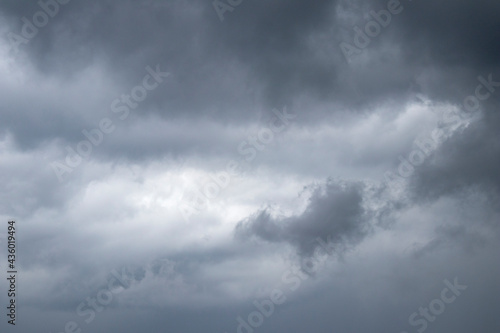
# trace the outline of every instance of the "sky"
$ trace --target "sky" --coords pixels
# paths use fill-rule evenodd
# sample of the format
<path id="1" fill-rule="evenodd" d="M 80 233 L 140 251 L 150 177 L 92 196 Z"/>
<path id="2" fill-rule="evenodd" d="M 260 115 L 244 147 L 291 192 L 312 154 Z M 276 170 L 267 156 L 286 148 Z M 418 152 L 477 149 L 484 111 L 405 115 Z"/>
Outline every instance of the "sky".
<path id="1" fill-rule="evenodd" d="M 500 2 L 496 0 L 271 0 L 44 0 L 38 1 L 4 0 L 0 1 L 0 219 L 2 332 L 100 333 L 109 332 L 180 332 L 187 333 L 348 332 L 401 333 L 424 332 L 499 333 L 500 167 Z M 15 297 L 9 296 L 8 252 L 8 221 L 15 221 L 16 262 Z M 11 299 L 16 301 L 15 321 L 8 316 Z"/>

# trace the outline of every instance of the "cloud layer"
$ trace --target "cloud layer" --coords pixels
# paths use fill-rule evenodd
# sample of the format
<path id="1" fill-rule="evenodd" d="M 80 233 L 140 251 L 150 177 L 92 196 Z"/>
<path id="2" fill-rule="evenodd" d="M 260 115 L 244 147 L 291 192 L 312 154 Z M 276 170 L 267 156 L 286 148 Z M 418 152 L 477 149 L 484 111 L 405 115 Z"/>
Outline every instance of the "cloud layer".
<path id="1" fill-rule="evenodd" d="M 15 219 L 18 225 L 19 287 L 18 327 L 22 331 L 128 332 L 199 331 L 242 332 L 312 331 L 439 332 L 498 332 L 498 283 L 500 126 L 499 2 L 493 0 L 469 1 L 391 0 L 251 1 L 61 0 L 23 1 L 5 0 L 0 5 L 0 95 L 3 101 L 0 113 L 0 215 L 4 221 Z M 442 300 L 454 290 L 447 284 L 455 282 L 468 286 L 450 304 Z M 0 230 L 0 243 L 6 245 L 7 228 Z M 357 51 L 347 55 L 342 46 L 348 44 Z M 6 267 L 7 254 L 3 246 L 1 266 Z M 2 319 L 0 326 L 7 331 L 13 328 Z M 0 293 L 7 293 L 5 282 L 0 284 Z M 304 262 L 314 262 L 314 272 L 310 270 Z"/>

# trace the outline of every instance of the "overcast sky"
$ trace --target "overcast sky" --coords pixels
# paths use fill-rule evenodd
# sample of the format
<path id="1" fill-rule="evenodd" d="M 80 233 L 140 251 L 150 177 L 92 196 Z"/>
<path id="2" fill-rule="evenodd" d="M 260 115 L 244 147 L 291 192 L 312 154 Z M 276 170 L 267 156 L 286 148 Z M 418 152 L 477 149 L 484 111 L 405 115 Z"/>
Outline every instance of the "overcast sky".
<path id="1" fill-rule="evenodd" d="M 7 324 L 7 282 L 0 283 L 2 298 L 1 330 L 23 332 L 169 332 L 196 333 L 339 332 L 410 333 L 414 332 L 499 333 L 500 175 L 500 2 L 496 0 L 172 0 L 1 0 L 0 5 L 0 221 L 0 267 L 6 275 L 7 220 L 16 219 L 18 240 L 17 327 Z"/>

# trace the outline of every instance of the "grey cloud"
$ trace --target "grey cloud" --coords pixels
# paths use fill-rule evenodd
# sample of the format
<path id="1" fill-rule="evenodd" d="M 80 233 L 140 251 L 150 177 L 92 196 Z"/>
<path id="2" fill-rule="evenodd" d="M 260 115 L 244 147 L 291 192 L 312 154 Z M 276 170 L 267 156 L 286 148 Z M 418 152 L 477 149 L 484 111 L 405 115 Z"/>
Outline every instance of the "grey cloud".
<path id="1" fill-rule="evenodd" d="M 363 206 L 363 185 L 359 183 L 348 183 L 342 184 L 327 180 L 326 185 L 315 188 L 305 212 L 298 216 L 284 217 L 272 217 L 268 211 L 264 210 L 259 212 L 243 221 L 239 222 L 235 229 L 236 236 L 242 238 L 256 237 L 269 242 L 286 242 L 296 247 L 300 255 L 310 256 L 319 245 L 317 238 L 330 241 L 341 251 L 356 244 L 366 236 L 370 229 L 369 221 L 370 215 Z"/>
<path id="2" fill-rule="evenodd" d="M 491 192 L 494 199 L 500 192 L 500 179 L 498 175 L 498 169 L 500 165 L 500 139 L 498 134 L 499 116 L 495 107 L 484 113 L 483 118 L 473 123 L 462 132 L 457 133 L 441 146 L 423 166 L 417 168 L 411 182 L 411 188 L 415 198 L 422 200 L 434 200 L 442 196 L 453 195 L 472 188 L 483 193 Z"/>
<path id="3" fill-rule="evenodd" d="M 390 98 L 403 105 L 409 89 L 413 86 L 435 98 L 460 102 L 469 92 L 477 76 L 498 67 L 494 61 L 495 44 L 487 42 L 494 39 L 496 21 L 492 15 L 498 5 L 493 1 L 482 1 L 480 5 L 467 2 L 448 2 L 437 4 L 427 1 L 404 3 L 405 9 L 365 52 L 372 56 L 367 63 L 351 66 L 343 58 L 338 45 L 343 40 L 335 31 L 353 28 L 337 18 L 337 1 L 318 1 L 310 4 L 294 1 L 268 3 L 260 2 L 245 3 L 229 14 L 225 23 L 220 22 L 210 2 L 193 1 L 155 2 L 123 2 L 118 6 L 114 1 L 72 1 L 53 19 L 25 49 L 39 70 L 58 77 L 71 73 L 77 77 L 85 68 L 96 66 L 114 82 L 115 91 L 126 93 L 142 75 L 145 66 L 160 63 L 163 69 L 172 73 L 172 79 L 149 96 L 137 112 L 137 116 L 146 117 L 153 113 L 166 118 L 214 117 L 225 122 L 257 122 L 256 109 L 293 105 L 302 96 L 332 103 L 329 113 L 335 113 L 335 109 L 348 109 L 352 112 L 367 112 Z M 69 120 L 54 116 L 52 122 L 62 124 L 54 131 L 52 126 L 35 136 L 32 130 L 35 126 L 16 119 L 7 119 L 19 140 L 24 142 L 50 138 L 52 132 L 64 139 L 73 139 L 78 130 L 61 132 L 61 125 L 74 127 Z M 32 3 L 16 4 L 6 1 L 3 10 L 12 19 L 29 14 L 38 9 Z M 378 56 L 383 41 L 396 44 L 406 52 L 386 60 Z M 302 121 L 321 121 L 324 115 L 311 104 L 306 104 L 307 115 Z M 448 64 L 438 69 L 443 54 L 456 55 L 467 68 Z M 484 18 L 486 29 L 475 20 L 461 19 L 471 11 Z M 364 12 L 358 8 L 343 4 L 345 10 L 360 18 Z M 374 11 L 386 7 L 386 0 L 369 5 Z M 103 112 L 109 109 L 109 102 L 118 96 L 110 94 L 108 103 L 99 108 Z M 414 59 L 428 59 L 428 63 L 423 64 Z M 20 26 L 12 26 L 11 31 L 18 31 Z"/>

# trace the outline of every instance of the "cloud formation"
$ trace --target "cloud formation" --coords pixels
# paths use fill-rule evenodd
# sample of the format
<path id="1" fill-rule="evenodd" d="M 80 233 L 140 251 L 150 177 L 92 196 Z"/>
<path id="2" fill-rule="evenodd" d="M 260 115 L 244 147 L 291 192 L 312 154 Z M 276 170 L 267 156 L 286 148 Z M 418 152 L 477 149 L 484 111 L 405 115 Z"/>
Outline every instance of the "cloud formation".
<path id="1" fill-rule="evenodd" d="M 0 2 L 0 181 L 0 215 L 4 221 L 15 219 L 19 229 L 19 331 L 79 332 L 238 331 L 239 316 L 246 321 L 278 289 L 288 300 L 275 308 L 259 327 L 248 326 L 256 332 L 301 331 L 416 332 L 423 326 L 408 319 L 425 305 L 437 319 L 427 320 L 426 332 L 498 332 L 498 279 L 500 124 L 499 2 L 495 0 L 434 1 L 384 0 L 259 1 L 219 0 L 232 9 L 224 12 L 222 21 L 212 1 L 106 0 L 7 0 Z M 226 172 L 231 161 L 241 162 L 241 168 L 215 197 L 203 199 L 203 209 L 186 221 L 178 208 Z M 469 287 L 437 317 L 444 282 L 456 279 Z M 277 115 L 273 110 L 285 110 L 295 117 L 264 146 L 260 137 Z M 0 229 L 0 267 L 6 266 L 6 229 Z M 313 275 L 301 270 L 302 260 L 312 258 L 321 263 Z M 346 58 L 345 42 L 359 49 Z M 13 329 L 2 319 L 1 332 Z M 321 251 L 326 246 L 336 252 L 330 256 Z M 0 293 L 6 295 L 6 283 L 0 283 Z"/>

